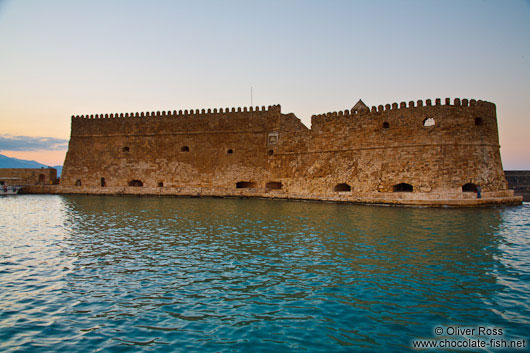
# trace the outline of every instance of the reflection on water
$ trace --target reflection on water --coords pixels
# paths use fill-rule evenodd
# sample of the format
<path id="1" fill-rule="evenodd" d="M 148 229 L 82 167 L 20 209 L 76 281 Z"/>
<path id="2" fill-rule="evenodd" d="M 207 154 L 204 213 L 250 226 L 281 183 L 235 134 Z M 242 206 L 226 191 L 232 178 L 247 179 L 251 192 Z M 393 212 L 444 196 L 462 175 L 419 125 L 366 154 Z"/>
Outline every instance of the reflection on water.
<path id="1" fill-rule="evenodd" d="M 410 340 L 420 337 L 432 337 L 435 325 L 490 325 L 504 327 L 509 337 L 524 337 L 530 327 L 530 207 L 471 209 L 433 209 L 378 207 L 264 200 L 113 197 L 59 196 L 18 196 L 0 199 L 0 289 L 0 349 L 88 351 L 161 350 L 215 352 L 222 351 L 399 351 L 410 349 Z"/>

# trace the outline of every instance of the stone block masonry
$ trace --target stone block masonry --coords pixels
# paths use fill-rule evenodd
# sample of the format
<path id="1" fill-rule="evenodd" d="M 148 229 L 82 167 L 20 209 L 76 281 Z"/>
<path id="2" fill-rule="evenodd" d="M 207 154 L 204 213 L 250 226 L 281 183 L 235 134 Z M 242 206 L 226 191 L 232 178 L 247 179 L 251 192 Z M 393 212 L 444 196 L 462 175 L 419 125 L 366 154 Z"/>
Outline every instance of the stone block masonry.
<path id="1" fill-rule="evenodd" d="M 387 105 L 369 108 L 361 101 L 348 110 L 312 116 L 310 130 L 293 113 L 283 114 L 280 106 L 130 113 L 72 116 L 71 136 L 60 185 L 56 190 L 61 193 L 162 195 L 278 198 L 385 204 L 443 206 L 474 206 L 498 204 L 520 204 L 522 199 L 508 190 L 500 159 L 496 111 L 494 103 L 466 99 L 444 100 L 436 99 L 434 105 L 431 100 Z"/>
<path id="2" fill-rule="evenodd" d="M 0 168 L 0 181 L 4 181 L 7 185 L 18 186 L 45 185 L 56 184 L 58 180 L 57 177 L 57 170 L 53 168 Z"/>

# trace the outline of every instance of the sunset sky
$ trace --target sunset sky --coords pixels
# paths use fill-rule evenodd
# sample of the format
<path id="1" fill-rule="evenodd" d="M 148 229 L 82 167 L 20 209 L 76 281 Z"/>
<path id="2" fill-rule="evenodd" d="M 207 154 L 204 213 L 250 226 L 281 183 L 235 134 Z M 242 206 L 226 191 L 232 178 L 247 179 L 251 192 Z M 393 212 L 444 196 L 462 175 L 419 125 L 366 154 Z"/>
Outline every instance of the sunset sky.
<path id="1" fill-rule="evenodd" d="M 308 126 L 312 114 L 351 108 L 360 97 L 370 106 L 389 103 L 432 98 L 473 98 L 495 102 L 497 109 L 502 158 L 505 169 L 530 169 L 530 1 L 516 0 L 494 1 L 395 1 L 271 0 L 175 1 L 89 0 L 0 1 L 0 154 L 33 160 L 50 165 L 62 165 L 70 132 L 70 115 L 86 114 L 249 106 L 251 85 L 254 105 L 281 104 L 283 113 L 293 112 Z"/>

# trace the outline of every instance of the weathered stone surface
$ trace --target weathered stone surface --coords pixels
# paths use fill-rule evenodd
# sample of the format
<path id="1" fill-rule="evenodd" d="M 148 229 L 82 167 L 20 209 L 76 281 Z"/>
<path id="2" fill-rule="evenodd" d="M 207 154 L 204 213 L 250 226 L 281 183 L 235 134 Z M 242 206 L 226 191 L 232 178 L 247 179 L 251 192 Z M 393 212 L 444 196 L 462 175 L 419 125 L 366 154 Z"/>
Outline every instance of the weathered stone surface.
<path id="1" fill-rule="evenodd" d="M 438 205 L 474 205 L 521 202 L 508 188 L 500 160 L 495 104 L 475 100 L 472 107 L 465 98 L 454 105 L 442 105 L 439 99 L 434 106 L 428 99 L 426 106 L 420 101 L 407 107 L 405 102 L 369 110 L 362 102 L 350 110 L 313 116 L 311 129 L 306 128 L 294 114 L 282 114 L 279 106 L 257 109 L 229 109 L 193 111 L 131 114 L 127 117 L 110 115 L 72 117 L 72 132 L 59 192 L 102 194 L 134 194 L 266 197 L 373 203 Z M 481 186 L 483 199 L 478 200 L 475 192 L 463 192 L 463 186 L 467 184 L 467 188 Z M 349 191 L 335 191 L 338 184 L 348 184 Z M 412 192 L 399 191 L 403 182 L 412 188 Z"/>
<path id="2" fill-rule="evenodd" d="M 3 181 L 9 185 L 44 185 L 55 184 L 57 181 L 57 170 L 53 168 L 0 168 L 0 181 Z"/>

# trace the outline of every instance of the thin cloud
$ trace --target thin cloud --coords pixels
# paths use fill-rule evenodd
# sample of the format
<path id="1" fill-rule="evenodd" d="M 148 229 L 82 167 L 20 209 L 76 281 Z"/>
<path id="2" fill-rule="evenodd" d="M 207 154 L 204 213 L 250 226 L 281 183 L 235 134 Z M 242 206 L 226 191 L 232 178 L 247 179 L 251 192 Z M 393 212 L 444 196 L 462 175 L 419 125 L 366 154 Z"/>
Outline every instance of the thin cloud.
<path id="1" fill-rule="evenodd" d="M 51 137 L 41 137 L 19 136 L 14 136 L 7 134 L 0 134 L 0 150 L 11 151 L 26 151 L 49 150 L 57 151 L 58 150 L 67 150 L 68 140 L 55 138 Z"/>

